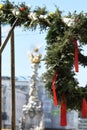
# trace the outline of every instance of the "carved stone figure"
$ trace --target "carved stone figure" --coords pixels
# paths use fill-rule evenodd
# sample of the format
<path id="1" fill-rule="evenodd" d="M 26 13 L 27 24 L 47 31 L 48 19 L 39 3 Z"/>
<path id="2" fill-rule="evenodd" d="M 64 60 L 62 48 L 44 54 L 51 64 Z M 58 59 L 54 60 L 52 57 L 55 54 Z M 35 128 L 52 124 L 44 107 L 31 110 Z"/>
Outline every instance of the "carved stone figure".
<path id="1" fill-rule="evenodd" d="M 23 118 L 26 120 L 22 120 L 20 123 L 20 127 L 19 130 L 43 130 L 44 128 L 43 116 L 42 107 L 42 103 L 39 98 L 38 96 L 37 83 L 37 79 L 38 73 L 37 73 L 39 66 L 40 61 L 41 59 L 41 55 L 39 54 L 35 54 L 35 55 L 31 53 L 29 56 L 30 60 L 31 60 L 31 64 L 32 70 L 33 74 L 32 72 L 31 82 L 29 86 L 30 86 L 29 95 L 29 97 L 27 105 L 23 105 L 23 110 L 22 108 L 23 112 Z M 38 48 L 35 48 L 34 51 L 34 53 L 37 53 L 38 52 Z M 25 124 L 24 127 L 23 126 L 22 128 L 23 124 Z"/>

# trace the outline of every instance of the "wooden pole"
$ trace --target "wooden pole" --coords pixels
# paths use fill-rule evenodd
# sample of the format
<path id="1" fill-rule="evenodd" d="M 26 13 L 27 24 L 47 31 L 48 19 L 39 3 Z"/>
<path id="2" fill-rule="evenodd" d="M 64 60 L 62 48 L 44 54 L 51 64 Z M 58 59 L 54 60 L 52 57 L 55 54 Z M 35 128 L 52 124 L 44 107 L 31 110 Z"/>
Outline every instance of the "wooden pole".
<path id="1" fill-rule="evenodd" d="M 15 108 L 15 54 L 14 41 L 14 31 L 13 29 L 11 36 L 11 87 L 12 101 L 12 130 L 16 130 L 16 125 L 15 120 L 16 122 Z"/>
<path id="2" fill-rule="evenodd" d="M 1 59 L 2 61 L 1 57 L 1 53 L 0 56 L 0 130 L 2 129 L 2 76 L 1 71 L 2 73 L 2 67 L 1 66 L 2 64 Z M 0 24 L 0 47 L 1 45 L 1 36 L 2 38 L 1 31 L 1 21 Z"/>
<path id="3" fill-rule="evenodd" d="M 14 58 L 15 60 L 14 56 L 15 58 L 14 51 L 14 29 L 18 20 L 19 19 L 16 19 L 11 28 L 3 44 L 1 44 L 1 21 L 0 24 L 0 130 L 2 130 L 2 90 L 1 83 L 2 85 L 1 80 L 1 55 L 11 35 L 11 79 L 12 93 L 12 130 L 15 130 L 15 65 Z"/>
<path id="4" fill-rule="evenodd" d="M 2 53 L 10 37 L 12 32 L 14 29 L 18 20 L 19 19 L 16 19 L 11 28 L 9 31 L 9 32 L 4 42 L 0 47 L 0 55 Z"/>

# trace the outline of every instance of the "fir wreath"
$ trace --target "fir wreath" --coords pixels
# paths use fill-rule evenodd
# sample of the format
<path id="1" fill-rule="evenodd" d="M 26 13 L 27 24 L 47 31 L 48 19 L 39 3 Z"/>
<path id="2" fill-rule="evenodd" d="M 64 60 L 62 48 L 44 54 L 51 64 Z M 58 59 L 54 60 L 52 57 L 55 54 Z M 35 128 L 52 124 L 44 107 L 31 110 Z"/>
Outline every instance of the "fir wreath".
<path id="1" fill-rule="evenodd" d="M 47 40 L 46 51 L 46 55 L 44 59 L 47 67 L 47 71 L 44 75 L 46 83 L 46 87 L 51 95 L 52 95 L 52 88 L 51 90 L 52 83 L 52 79 L 56 71 L 57 73 L 58 71 L 58 75 L 55 82 L 57 95 L 57 96 L 60 102 L 61 101 L 63 92 L 65 94 L 67 105 L 68 108 L 73 109 L 81 110 L 82 99 L 84 98 L 87 99 L 87 84 L 85 87 L 81 86 L 79 86 L 79 83 L 75 77 L 76 73 L 74 70 L 74 57 L 75 49 L 74 40 L 79 43 L 78 46 L 78 63 L 84 67 L 87 66 L 87 56 L 86 56 L 82 53 L 83 49 L 83 48 L 87 43 L 87 13 L 82 12 L 78 14 L 77 15 L 76 10 L 73 14 L 69 13 L 67 16 L 63 16 L 61 11 L 60 11 L 57 7 L 55 12 L 51 12 L 49 13 L 46 9 L 46 7 L 41 8 L 39 7 L 32 11 L 30 7 L 26 6 L 25 3 L 20 3 L 22 4 L 16 5 L 7 0 L 1 4 L 0 5 L 0 18 L 1 24 L 8 24 L 12 25 L 17 18 L 18 18 L 17 26 L 23 26 L 27 29 L 32 29 L 32 30 L 36 29 L 37 26 L 39 26 L 41 31 L 45 30 L 47 31 L 46 42 Z"/>

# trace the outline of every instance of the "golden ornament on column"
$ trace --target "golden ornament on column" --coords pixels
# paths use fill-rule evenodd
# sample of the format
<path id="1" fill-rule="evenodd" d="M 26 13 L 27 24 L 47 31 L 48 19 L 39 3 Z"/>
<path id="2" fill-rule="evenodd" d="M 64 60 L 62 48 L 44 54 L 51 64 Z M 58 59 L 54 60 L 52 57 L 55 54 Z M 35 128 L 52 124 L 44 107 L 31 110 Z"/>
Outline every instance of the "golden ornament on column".
<path id="1" fill-rule="evenodd" d="M 35 56 L 32 52 L 29 56 L 30 60 L 32 63 L 39 63 L 41 59 L 42 54 L 41 56 L 41 54 L 37 54 L 39 50 L 38 48 L 34 48 L 34 50 L 33 50 L 35 54 Z"/>

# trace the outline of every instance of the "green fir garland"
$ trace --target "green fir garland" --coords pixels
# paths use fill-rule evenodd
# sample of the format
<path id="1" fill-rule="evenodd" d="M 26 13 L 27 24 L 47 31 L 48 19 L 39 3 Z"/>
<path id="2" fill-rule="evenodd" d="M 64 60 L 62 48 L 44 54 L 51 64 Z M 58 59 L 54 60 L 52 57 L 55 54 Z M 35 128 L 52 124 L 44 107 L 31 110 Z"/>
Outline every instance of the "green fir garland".
<path id="1" fill-rule="evenodd" d="M 74 37 L 78 41 L 79 45 L 79 64 L 83 66 L 83 67 L 87 66 L 87 56 L 86 56 L 82 54 L 83 48 L 83 46 L 87 45 L 87 13 L 82 12 L 78 14 L 75 11 L 72 15 L 70 12 L 67 16 L 62 16 L 62 13 L 57 7 L 55 12 L 48 12 L 45 7 L 42 8 L 38 7 L 34 10 L 32 11 L 30 7 L 29 7 L 23 3 L 16 5 L 7 0 L 2 4 L 0 4 L 0 20 L 2 24 L 8 24 L 12 25 L 17 18 L 18 18 L 17 26 L 24 26 L 24 28 L 29 29 L 35 30 L 37 26 L 39 26 L 41 31 L 45 30 L 48 31 L 47 34 L 46 39 L 47 43 L 46 48 L 46 55 L 44 59 L 47 67 L 47 72 L 43 75 L 45 75 L 46 82 L 46 86 L 51 96 L 52 94 L 51 86 L 52 84 L 52 79 L 56 71 L 58 72 L 58 76 L 56 82 L 56 86 L 57 96 L 59 100 L 60 101 L 61 101 L 62 93 L 65 93 L 68 108 L 72 109 L 76 109 L 80 110 L 83 97 L 87 98 L 87 84 L 83 89 L 83 86 L 79 86 L 79 82 L 78 81 L 75 77 L 76 73 L 74 70 L 74 64 L 73 66 L 74 60 L 74 54 L 75 46 L 73 42 Z"/>

